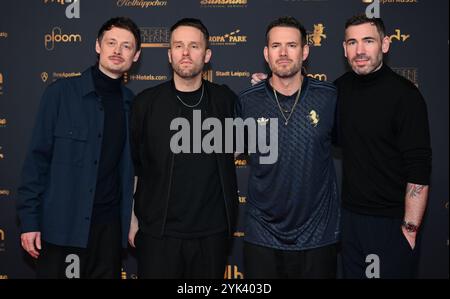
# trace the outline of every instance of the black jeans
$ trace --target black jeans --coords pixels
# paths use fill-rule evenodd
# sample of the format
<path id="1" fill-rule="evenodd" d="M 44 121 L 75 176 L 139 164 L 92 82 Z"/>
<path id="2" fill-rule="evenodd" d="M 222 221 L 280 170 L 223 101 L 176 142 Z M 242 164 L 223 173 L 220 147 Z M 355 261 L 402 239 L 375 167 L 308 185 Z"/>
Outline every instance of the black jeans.
<path id="1" fill-rule="evenodd" d="M 201 238 L 189 239 L 181 239 L 169 237 L 158 238 L 138 231 L 135 241 L 137 251 L 138 273 L 138 277 L 145 279 L 151 278 L 206 279 L 223 279 L 225 271 L 229 243 L 229 239 L 226 233 L 217 234 Z"/>
<path id="2" fill-rule="evenodd" d="M 392 279 L 407 279 L 415 277 L 418 265 L 419 247 L 419 243 L 416 239 L 416 245 L 413 250 L 403 234 L 401 227 L 402 218 L 388 218 L 357 214 L 343 208 L 342 215 L 342 252 L 343 274 L 344 278 L 359 279 L 371 278 Z M 379 277 L 373 277 L 376 272 L 374 266 L 379 268 Z M 375 264 L 378 263 L 379 267 Z"/>
<path id="3" fill-rule="evenodd" d="M 295 279 L 305 278 L 318 279 L 335 279 L 337 267 L 337 251 L 336 244 L 326 246 L 308 250 L 296 251 L 290 251 L 274 249 L 244 242 L 244 268 L 245 278 L 252 279 L 274 279 L 278 278 Z"/>
<path id="4" fill-rule="evenodd" d="M 87 248 L 80 248 L 61 246 L 42 241 L 42 249 L 37 260 L 37 278 L 57 278 L 61 279 L 68 278 L 78 278 L 72 276 L 78 272 L 79 278 L 86 279 L 120 279 L 122 264 L 121 227 L 118 221 L 117 223 L 92 224 L 91 228 Z"/>

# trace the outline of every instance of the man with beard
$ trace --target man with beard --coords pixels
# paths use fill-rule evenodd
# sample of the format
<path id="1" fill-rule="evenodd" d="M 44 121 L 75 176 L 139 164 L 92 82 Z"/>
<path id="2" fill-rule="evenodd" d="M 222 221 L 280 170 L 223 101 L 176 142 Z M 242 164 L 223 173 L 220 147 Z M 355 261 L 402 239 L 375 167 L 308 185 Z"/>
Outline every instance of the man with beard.
<path id="1" fill-rule="evenodd" d="M 233 155 L 220 152 L 207 153 L 197 148 L 206 132 L 195 132 L 196 124 L 201 124 L 205 118 L 216 118 L 224 124 L 225 118 L 233 118 L 236 96 L 228 87 L 215 84 L 202 80 L 202 72 L 205 64 L 210 61 L 212 53 L 209 47 L 209 32 L 199 19 L 182 19 L 172 26 L 168 56 L 173 72 L 172 80 L 146 90 L 137 96 L 132 112 L 132 152 L 136 174 L 138 178 L 133 219 L 129 235 L 129 243 L 137 248 L 138 272 L 139 278 L 223 278 L 230 238 L 234 231 L 238 200 L 237 193 L 237 186 Z M 180 120 L 189 127 L 186 138 L 173 141 L 178 126 L 172 126 L 175 120 Z M 179 140 L 183 149 L 179 151 Z"/>
<path id="2" fill-rule="evenodd" d="M 339 206 L 337 182 L 331 152 L 331 135 L 333 129 L 337 96 L 336 88 L 331 84 L 309 78 L 302 73 L 302 66 L 309 53 L 305 28 L 293 17 L 282 17 L 272 22 L 268 27 L 266 33 L 267 45 L 264 50 L 264 56 L 272 72 L 271 78 L 241 93 L 237 107 L 237 113 L 242 119 L 251 118 L 258 119 L 258 127 L 267 126 L 269 119 L 279 119 L 278 132 L 269 132 L 278 136 L 279 156 L 277 162 L 271 165 L 263 165 L 259 163 L 259 153 L 250 155 L 250 172 L 245 220 L 244 265 L 246 278 L 335 278 L 337 257 L 336 245 L 339 235 Z"/>
<path id="3" fill-rule="evenodd" d="M 339 102 L 340 144 L 343 149 L 343 190 L 342 245 L 343 273 L 345 278 L 366 278 L 367 257 L 376 255 L 379 262 L 379 271 L 370 274 L 380 278 L 414 278 L 418 262 L 418 247 L 417 236 L 427 203 L 431 166 L 431 153 L 429 127 L 425 101 L 416 86 L 390 69 L 383 61 L 383 55 L 389 52 L 390 41 L 385 32 L 385 27 L 382 19 L 370 19 L 363 15 L 351 18 L 346 24 L 344 47 L 345 55 L 352 70 L 335 81 L 339 91 Z"/>

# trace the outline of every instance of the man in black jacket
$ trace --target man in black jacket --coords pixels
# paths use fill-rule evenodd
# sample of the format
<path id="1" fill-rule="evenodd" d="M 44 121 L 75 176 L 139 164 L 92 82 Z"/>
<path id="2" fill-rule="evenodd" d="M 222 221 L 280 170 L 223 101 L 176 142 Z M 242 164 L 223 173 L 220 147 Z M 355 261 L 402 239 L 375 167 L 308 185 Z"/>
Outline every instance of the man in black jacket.
<path id="1" fill-rule="evenodd" d="M 145 90 L 137 96 L 132 112 L 131 128 L 132 132 L 132 152 L 136 173 L 138 179 L 132 225 L 129 236 L 130 245 L 137 247 L 138 272 L 139 278 L 223 278 L 230 238 L 233 234 L 238 202 L 236 178 L 233 153 L 225 154 L 223 151 L 208 153 L 200 149 L 205 132 L 192 131 L 207 118 L 216 118 L 224 125 L 225 118 L 233 118 L 236 95 L 228 88 L 202 80 L 202 70 L 211 57 L 211 51 L 208 44 L 209 34 L 205 26 L 198 19 L 182 19 L 171 28 L 170 48 L 167 54 L 173 70 L 173 80 Z M 177 133 L 178 127 L 173 123 L 177 122 L 187 124 L 188 129 Z M 175 134 L 189 133 L 182 138 L 181 152 Z"/>

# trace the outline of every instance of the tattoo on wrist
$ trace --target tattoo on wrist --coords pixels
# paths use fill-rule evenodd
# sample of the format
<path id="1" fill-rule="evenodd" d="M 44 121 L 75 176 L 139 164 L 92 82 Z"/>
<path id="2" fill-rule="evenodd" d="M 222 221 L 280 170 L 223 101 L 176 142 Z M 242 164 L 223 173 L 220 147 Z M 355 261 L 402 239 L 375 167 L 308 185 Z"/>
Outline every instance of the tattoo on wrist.
<path id="1" fill-rule="evenodd" d="M 407 191 L 408 197 L 411 198 L 415 198 L 419 197 L 421 193 L 425 187 L 425 186 L 422 185 L 408 184 Z"/>

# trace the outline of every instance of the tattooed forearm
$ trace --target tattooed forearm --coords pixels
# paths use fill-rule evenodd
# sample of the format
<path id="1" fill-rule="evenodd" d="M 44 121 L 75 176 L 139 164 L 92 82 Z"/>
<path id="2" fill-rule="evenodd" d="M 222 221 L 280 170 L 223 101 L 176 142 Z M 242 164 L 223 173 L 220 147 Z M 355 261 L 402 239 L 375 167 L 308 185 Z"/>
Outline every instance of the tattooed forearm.
<path id="1" fill-rule="evenodd" d="M 407 189 L 407 193 L 409 198 L 416 198 L 420 196 L 422 191 L 423 191 L 426 186 L 413 184 L 408 184 Z"/>

